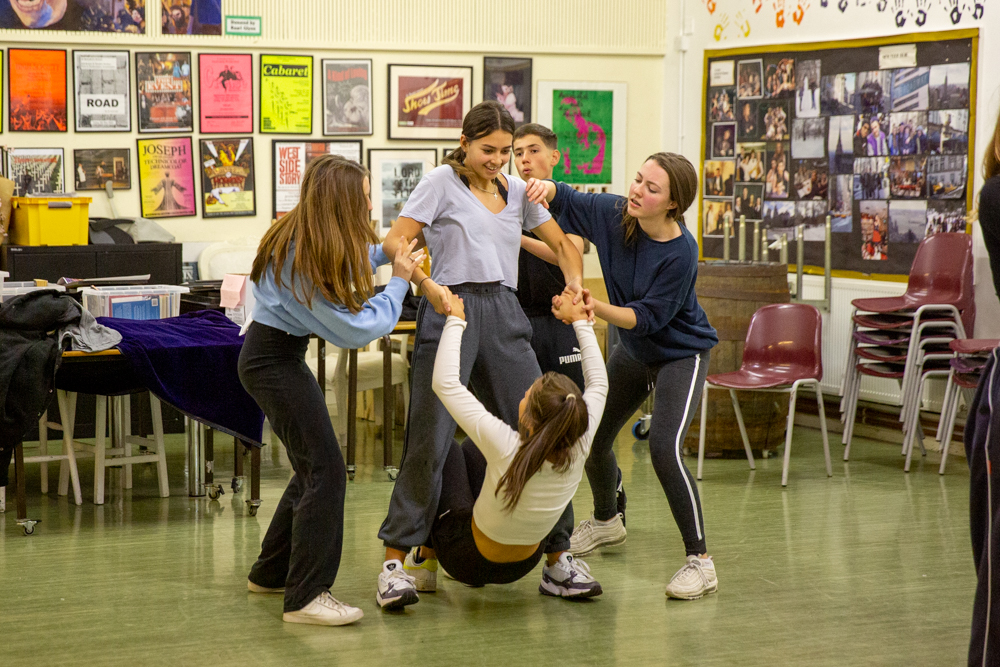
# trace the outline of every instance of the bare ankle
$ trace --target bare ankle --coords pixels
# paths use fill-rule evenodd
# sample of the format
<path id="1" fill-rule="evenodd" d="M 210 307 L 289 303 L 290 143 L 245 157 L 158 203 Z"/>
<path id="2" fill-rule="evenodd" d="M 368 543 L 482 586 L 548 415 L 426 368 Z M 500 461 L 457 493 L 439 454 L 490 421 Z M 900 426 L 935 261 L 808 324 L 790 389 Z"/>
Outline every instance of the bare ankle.
<path id="1" fill-rule="evenodd" d="M 436 559 L 436 551 L 432 548 L 424 546 L 419 547 L 419 556 L 421 560 Z"/>

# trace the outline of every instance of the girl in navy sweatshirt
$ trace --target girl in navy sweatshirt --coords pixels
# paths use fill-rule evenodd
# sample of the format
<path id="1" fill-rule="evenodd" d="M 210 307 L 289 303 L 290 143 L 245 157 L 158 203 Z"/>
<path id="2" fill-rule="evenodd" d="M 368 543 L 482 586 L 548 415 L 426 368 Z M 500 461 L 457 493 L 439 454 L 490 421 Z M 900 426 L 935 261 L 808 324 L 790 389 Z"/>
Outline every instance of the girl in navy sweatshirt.
<path id="1" fill-rule="evenodd" d="M 719 340 L 695 296 L 698 244 L 683 223 L 683 214 L 695 197 L 699 177 L 688 159 L 672 153 L 656 153 L 639 168 L 627 198 L 611 194 L 580 193 L 565 184 L 530 179 L 526 193 L 531 201 L 547 202 L 565 231 L 588 239 L 597 247 L 610 303 L 594 300 L 595 315 L 620 328 L 621 342 L 608 359 L 609 390 L 607 403 L 586 467 L 595 502 L 594 516 L 578 524 L 571 539 L 571 553 L 578 555 L 626 541 L 624 518 L 618 511 L 616 499 L 618 468 L 612 447 L 616 436 L 655 387 L 656 393 L 649 438 L 651 459 L 686 545 L 687 563 L 671 578 L 665 593 L 677 599 L 695 599 L 718 589 L 713 561 L 707 554 L 702 513 L 695 481 L 683 462 L 680 448 L 700 400 L 708 368 L 709 351 Z"/>

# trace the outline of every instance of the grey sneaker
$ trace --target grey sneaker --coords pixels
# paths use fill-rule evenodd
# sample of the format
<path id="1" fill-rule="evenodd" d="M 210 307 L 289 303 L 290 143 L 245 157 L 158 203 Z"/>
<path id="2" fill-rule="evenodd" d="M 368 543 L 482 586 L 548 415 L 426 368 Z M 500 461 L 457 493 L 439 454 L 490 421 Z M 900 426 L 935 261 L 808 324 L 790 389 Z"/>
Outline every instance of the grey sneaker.
<path id="1" fill-rule="evenodd" d="M 399 560 L 394 559 L 385 562 L 378 579 L 378 586 L 376 600 L 381 608 L 391 610 L 401 608 L 408 605 L 417 603 L 419 599 L 415 586 L 413 577 L 405 573 L 403 565 Z"/>
<path id="2" fill-rule="evenodd" d="M 671 579 L 666 588 L 666 595 L 672 598 L 686 600 L 692 600 L 700 598 L 707 594 L 713 593 L 718 590 L 718 582 L 713 560 L 709 557 L 704 559 L 694 555 L 689 555 L 685 566 L 680 569 Z"/>
<path id="3" fill-rule="evenodd" d="M 585 598 L 594 597 L 602 594 L 602 587 L 590 574 L 589 566 L 582 560 L 576 559 L 567 552 L 563 552 L 557 562 L 551 566 L 544 565 L 539 590 L 542 594 L 566 598 Z"/>
<path id="4" fill-rule="evenodd" d="M 580 522 L 571 536 L 571 545 L 569 551 L 575 556 L 586 555 L 601 547 L 608 547 L 623 544 L 626 540 L 627 534 L 621 514 L 617 514 L 612 520 L 606 523 L 598 522 L 593 516 Z"/>

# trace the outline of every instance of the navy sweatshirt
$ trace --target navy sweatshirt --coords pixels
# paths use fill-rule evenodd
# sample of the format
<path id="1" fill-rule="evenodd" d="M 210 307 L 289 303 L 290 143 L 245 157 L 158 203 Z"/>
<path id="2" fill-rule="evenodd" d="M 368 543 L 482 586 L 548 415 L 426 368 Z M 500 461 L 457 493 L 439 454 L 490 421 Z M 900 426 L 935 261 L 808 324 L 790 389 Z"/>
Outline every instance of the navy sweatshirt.
<path id="1" fill-rule="evenodd" d="M 638 321 L 632 330 L 619 328 L 621 341 L 628 353 L 639 362 L 654 364 L 691 357 L 718 344 L 718 336 L 698 302 L 695 292 L 698 256 L 697 242 L 684 225 L 680 225 L 681 236 L 666 242 L 653 241 L 637 226 L 636 236 L 630 244 L 625 243 L 621 217 L 626 198 L 611 194 L 580 193 L 564 183 L 556 183 L 556 196 L 550 204 L 551 212 L 564 231 L 589 239 L 596 247 L 603 272 L 610 303 L 615 306 L 632 308 Z"/>

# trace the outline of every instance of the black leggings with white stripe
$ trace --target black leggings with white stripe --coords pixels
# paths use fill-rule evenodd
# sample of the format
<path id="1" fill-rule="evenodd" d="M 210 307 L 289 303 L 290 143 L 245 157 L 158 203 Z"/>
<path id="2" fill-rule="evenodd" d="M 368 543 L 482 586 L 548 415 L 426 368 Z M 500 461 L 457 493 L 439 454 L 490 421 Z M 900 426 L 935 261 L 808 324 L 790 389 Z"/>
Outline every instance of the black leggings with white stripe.
<path id="1" fill-rule="evenodd" d="M 617 512 L 616 494 L 618 468 L 613 449 L 615 438 L 640 407 L 655 385 L 656 390 L 649 439 L 650 454 L 653 466 L 667 497 L 675 521 L 682 535 L 688 555 L 707 553 L 703 517 L 697 488 L 693 477 L 684 463 L 681 451 L 688 428 L 699 407 L 709 361 L 709 352 L 659 365 L 647 365 L 632 358 L 622 345 L 617 345 L 607 364 L 609 383 L 608 400 L 586 464 L 586 470 L 595 501 L 594 517 L 599 520 L 611 520 Z"/>

